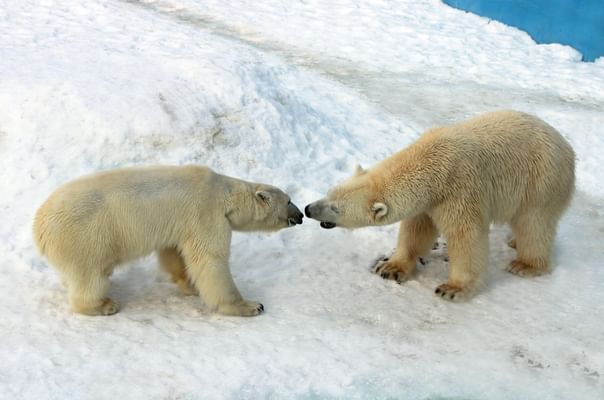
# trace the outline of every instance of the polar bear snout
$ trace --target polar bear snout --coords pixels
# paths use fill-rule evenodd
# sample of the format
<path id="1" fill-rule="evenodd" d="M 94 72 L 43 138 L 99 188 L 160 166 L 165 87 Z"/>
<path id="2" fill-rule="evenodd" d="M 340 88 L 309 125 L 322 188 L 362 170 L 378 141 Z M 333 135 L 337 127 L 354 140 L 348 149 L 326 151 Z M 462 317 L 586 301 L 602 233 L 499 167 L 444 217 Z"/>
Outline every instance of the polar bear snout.
<path id="1" fill-rule="evenodd" d="M 325 229 L 330 229 L 336 227 L 336 223 L 326 220 L 331 218 L 327 214 L 333 210 L 329 207 L 327 207 L 320 201 L 308 204 L 305 208 L 305 213 L 306 217 L 314 219 L 320 221 L 320 226 Z"/>
<path id="2" fill-rule="evenodd" d="M 288 226 L 294 226 L 298 224 L 302 224 L 304 215 L 302 213 L 295 204 L 290 201 L 288 204 L 287 210 L 288 220 Z"/>
<path id="3" fill-rule="evenodd" d="M 320 213 L 320 208 L 321 208 L 320 204 L 317 204 L 320 202 L 315 202 L 307 205 L 306 204 L 305 210 L 305 214 L 307 218 L 317 219 L 317 217 Z"/>

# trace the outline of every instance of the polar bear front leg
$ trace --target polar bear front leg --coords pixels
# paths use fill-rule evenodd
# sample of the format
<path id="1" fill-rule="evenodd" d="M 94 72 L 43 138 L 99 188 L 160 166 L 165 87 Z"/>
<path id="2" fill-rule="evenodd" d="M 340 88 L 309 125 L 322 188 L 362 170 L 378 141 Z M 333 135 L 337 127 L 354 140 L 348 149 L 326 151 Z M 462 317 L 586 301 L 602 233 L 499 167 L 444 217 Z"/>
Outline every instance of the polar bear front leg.
<path id="1" fill-rule="evenodd" d="M 191 283 L 187 274 L 185 262 L 176 247 L 168 247 L 170 248 L 165 248 L 158 251 L 158 260 L 162 268 L 171 275 L 172 282 L 174 282 L 179 288 L 182 294 L 186 296 L 195 295 L 198 293 Z"/>
<path id="2" fill-rule="evenodd" d="M 446 232 L 445 236 L 448 242 L 449 262 L 450 267 L 449 276 L 447 283 L 439 285 L 435 290 L 435 294 L 446 300 L 457 301 L 462 301 L 468 299 L 473 293 L 479 284 L 481 276 L 488 266 L 489 246 L 489 227 L 488 223 L 481 222 L 477 223 L 466 221 L 462 222 L 451 232 Z"/>
<path id="3" fill-rule="evenodd" d="M 392 257 L 379 259 L 373 267 L 373 272 L 381 276 L 382 278 L 395 280 L 399 283 L 407 280 L 415 270 L 417 258 L 426 255 L 430 249 L 438 233 L 438 231 L 432 220 L 427 214 L 423 213 L 415 217 L 402 221 L 399 228 L 398 245 Z"/>
<path id="4" fill-rule="evenodd" d="M 209 243 L 194 242 L 183 245 L 182 250 L 190 280 L 197 289 L 201 297 L 207 306 L 221 314 L 239 316 L 254 316 L 263 312 L 265 307 L 260 303 L 243 299 L 232 278 L 228 265 L 229 249 L 219 249 L 212 251 Z"/>

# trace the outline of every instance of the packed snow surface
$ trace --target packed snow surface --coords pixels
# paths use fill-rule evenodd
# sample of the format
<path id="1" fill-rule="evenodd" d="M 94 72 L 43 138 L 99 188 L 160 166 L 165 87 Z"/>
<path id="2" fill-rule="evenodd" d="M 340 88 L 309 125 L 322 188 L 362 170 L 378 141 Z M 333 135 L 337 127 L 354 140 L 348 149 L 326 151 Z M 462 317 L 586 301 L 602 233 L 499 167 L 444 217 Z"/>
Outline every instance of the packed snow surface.
<path id="1" fill-rule="evenodd" d="M 601 169 L 604 156 L 604 62 L 582 63 L 577 52 L 563 45 L 536 45 L 525 32 L 446 6 L 435 0 L 246 1 L 242 0 L 91 1 L 0 0 L 0 397 L 8 399 L 339 399 L 604 399 L 604 188 Z M 507 227 L 492 227 L 490 267 L 484 290 L 468 303 L 452 304 L 434 296 L 433 289 L 447 277 L 446 246 L 442 239 L 413 279 L 401 285 L 369 273 L 374 260 L 395 247 L 397 227 L 321 230 L 315 220 L 275 234 L 235 234 L 230 267 L 243 296 L 263 302 L 267 312 L 256 318 L 227 317 L 210 313 L 197 297 L 183 297 L 149 256 L 115 272 L 109 294 L 123 309 L 112 317 L 86 317 L 70 313 L 58 275 L 36 251 L 31 238 L 32 215 L 56 186 L 83 174 L 119 166 L 200 163 L 228 175 L 282 186 L 300 207 L 324 195 L 331 186 L 350 175 L 357 163 L 368 166 L 411 143 L 425 129 L 504 107 L 534 113 L 558 129 L 577 152 L 577 189 L 574 202 L 559 226 L 551 275 L 525 280 L 503 271 L 515 253 L 504 244 L 509 234 Z"/>

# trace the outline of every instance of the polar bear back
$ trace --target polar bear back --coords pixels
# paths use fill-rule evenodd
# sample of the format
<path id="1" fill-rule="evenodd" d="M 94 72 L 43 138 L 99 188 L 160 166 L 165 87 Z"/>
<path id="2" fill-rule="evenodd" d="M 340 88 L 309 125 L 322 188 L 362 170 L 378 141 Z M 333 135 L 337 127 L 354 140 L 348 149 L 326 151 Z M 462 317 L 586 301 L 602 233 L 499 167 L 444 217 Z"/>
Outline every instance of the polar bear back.
<path id="1" fill-rule="evenodd" d="M 426 132 L 412 145 L 372 168 L 374 174 L 388 176 L 411 176 L 429 183 L 429 187 L 417 191 L 434 197 L 434 201 L 444 198 L 451 200 L 457 198 L 459 204 L 466 204 L 470 198 L 487 212 L 490 220 L 497 222 L 508 221 L 518 209 L 525 209 L 533 207 L 552 207 L 563 210 L 570 200 L 574 189 L 574 173 L 575 155 L 570 145 L 555 129 L 537 117 L 520 112 L 504 110 L 481 115 L 457 124 L 435 128 Z"/>
<path id="2" fill-rule="evenodd" d="M 541 207 L 565 207 L 573 192 L 575 155 L 570 145 L 555 129 L 537 117 L 516 111 L 500 111 L 483 115 L 452 127 L 444 132 L 443 137 L 451 137 L 454 143 L 464 150 L 458 153 L 460 166 L 457 170 L 460 175 L 473 174 L 480 187 L 472 192 L 485 193 L 492 221 L 507 221 L 518 208 Z"/>
<path id="3" fill-rule="evenodd" d="M 126 168 L 89 175 L 70 182 L 57 189 L 39 209 L 36 218 L 34 237 L 41 253 L 52 259 L 54 254 L 46 254 L 47 247 L 59 254 L 74 254 L 67 248 L 73 243 L 89 240 L 107 248 L 106 254 L 107 260 L 97 260 L 109 263 L 122 262 L 145 255 L 155 249 L 176 243 L 186 235 L 186 225 L 182 224 L 184 213 L 187 219 L 204 219 L 200 212 L 208 209 L 221 212 L 215 208 L 222 202 L 215 200 L 215 193 L 225 193 L 214 186 L 209 185 L 215 174 L 208 168 L 196 166 L 178 167 L 164 167 Z M 93 254 L 97 257 L 105 257 L 93 246 L 89 254 L 80 254 L 83 260 Z M 106 244 L 123 243 L 129 243 L 127 249 L 119 249 Z M 212 207 L 198 207 L 205 202 L 213 202 Z M 46 246 L 49 240 L 55 243 L 51 246 Z M 208 192 L 210 186 L 213 190 Z"/>

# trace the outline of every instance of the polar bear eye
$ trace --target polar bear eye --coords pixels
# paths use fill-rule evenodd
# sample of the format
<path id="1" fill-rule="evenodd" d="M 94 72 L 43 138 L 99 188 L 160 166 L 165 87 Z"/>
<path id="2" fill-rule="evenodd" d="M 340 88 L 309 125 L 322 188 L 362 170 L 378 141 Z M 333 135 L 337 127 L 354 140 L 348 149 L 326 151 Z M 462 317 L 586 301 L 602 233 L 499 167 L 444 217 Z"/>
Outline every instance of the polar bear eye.
<path id="1" fill-rule="evenodd" d="M 334 205 L 330 205 L 330 207 L 331 211 L 335 213 L 335 214 L 339 214 L 340 213 L 340 209 L 336 206 Z"/>

